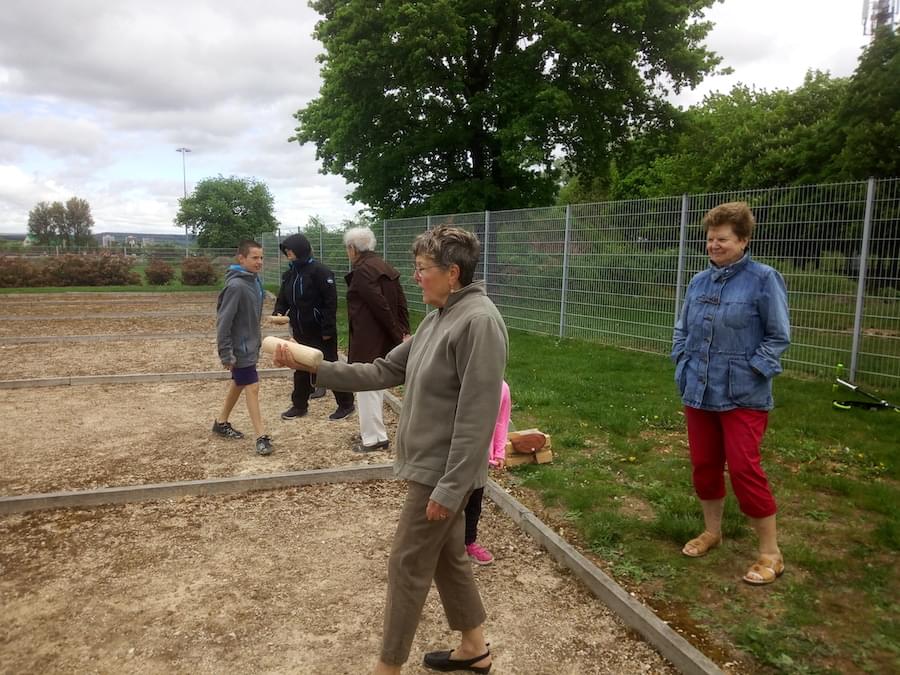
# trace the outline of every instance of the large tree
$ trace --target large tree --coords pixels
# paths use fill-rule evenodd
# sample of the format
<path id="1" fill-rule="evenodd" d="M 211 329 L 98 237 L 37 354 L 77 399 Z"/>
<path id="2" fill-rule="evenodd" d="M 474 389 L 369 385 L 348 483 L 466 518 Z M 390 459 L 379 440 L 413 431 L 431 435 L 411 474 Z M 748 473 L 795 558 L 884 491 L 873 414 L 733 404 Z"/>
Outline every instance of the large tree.
<path id="1" fill-rule="evenodd" d="M 91 233 L 94 222 L 88 201 L 73 196 L 64 205 L 60 202 L 40 202 L 29 212 L 28 231 L 34 242 L 40 245 L 85 246 L 95 243 Z"/>
<path id="2" fill-rule="evenodd" d="M 739 84 L 726 94 L 714 94 L 686 111 L 673 111 L 671 125 L 643 130 L 615 150 L 609 188 L 604 198 L 623 199 L 782 186 L 900 176 L 900 37 L 889 28 L 882 28 L 861 55 L 856 71 L 848 78 L 834 78 L 825 72 L 809 71 L 802 86 L 794 90 L 759 91 Z M 565 186 L 564 194 L 581 197 L 587 190 L 572 180 Z"/>
<path id="3" fill-rule="evenodd" d="M 900 176 L 900 36 L 889 27 L 880 27 L 870 44 L 861 56 L 857 67 L 850 81 L 849 88 L 837 116 L 836 128 L 842 136 L 843 145 L 831 168 L 836 178 L 858 180 L 872 176 L 883 178 Z"/>
<path id="4" fill-rule="evenodd" d="M 613 199 L 643 198 L 690 193 L 762 188 L 815 182 L 827 177 L 827 167 L 833 155 L 840 151 L 840 136 L 835 128 L 835 116 L 847 90 L 848 81 L 819 72 L 809 72 L 803 85 L 796 90 L 755 90 L 739 84 L 728 93 L 710 95 L 699 105 L 682 112 L 674 111 L 671 125 L 648 130 L 632 139 L 616 151 L 609 195 Z"/>
<path id="5" fill-rule="evenodd" d="M 94 222 L 89 203 L 83 199 L 72 197 L 65 203 L 64 231 L 61 236 L 67 244 L 77 246 L 92 244 L 94 240 L 91 232 Z"/>
<path id="6" fill-rule="evenodd" d="M 257 237 L 264 233 L 274 232 L 279 224 L 273 215 L 274 201 L 268 188 L 264 183 L 251 179 L 232 177 L 220 177 L 208 178 L 198 183 L 190 196 L 180 200 L 180 208 L 175 220 L 176 225 L 183 227 L 187 226 L 190 233 L 196 235 L 198 246 L 215 248 L 236 247 L 241 240 Z"/>
<path id="7" fill-rule="evenodd" d="M 437 0 L 429 3 L 398 0 L 314 0 L 309 4 L 323 16 L 314 33 L 324 46 L 320 96 L 294 115 L 300 124 L 291 140 L 314 143 L 325 173 L 341 174 L 355 187 L 349 199 L 368 205 L 380 216 L 523 207 L 552 203 L 558 187 L 553 158 L 562 152 L 574 174 L 600 166 L 609 148 L 627 131 L 652 118 L 661 92 L 696 84 L 719 60 L 701 44 L 710 27 L 701 14 L 715 0 L 546 0 L 539 2 L 511 2 L 507 0 Z"/>

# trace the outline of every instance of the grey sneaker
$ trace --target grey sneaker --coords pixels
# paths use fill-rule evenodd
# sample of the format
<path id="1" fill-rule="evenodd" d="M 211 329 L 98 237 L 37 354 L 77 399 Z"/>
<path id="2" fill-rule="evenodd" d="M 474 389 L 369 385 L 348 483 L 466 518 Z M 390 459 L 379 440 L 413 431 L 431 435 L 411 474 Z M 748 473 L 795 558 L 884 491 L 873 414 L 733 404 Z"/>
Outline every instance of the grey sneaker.
<path id="1" fill-rule="evenodd" d="M 256 443 L 256 453 L 263 456 L 272 454 L 273 448 L 270 437 L 266 435 L 264 435 L 257 438 Z"/>
<path id="2" fill-rule="evenodd" d="M 309 399 L 316 399 L 324 397 L 326 394 L 326 389 L 322 387 L 318 387 L 309 395 Z"/>
<path id="3" fill-rule="evenodd" d="M 222 422 L 214 421 L 212 428 L 212 432 L 226 438 L 233 439 L 240 439 L 244 438 L 244 434 L 233 428 L 229 422 Z"/>

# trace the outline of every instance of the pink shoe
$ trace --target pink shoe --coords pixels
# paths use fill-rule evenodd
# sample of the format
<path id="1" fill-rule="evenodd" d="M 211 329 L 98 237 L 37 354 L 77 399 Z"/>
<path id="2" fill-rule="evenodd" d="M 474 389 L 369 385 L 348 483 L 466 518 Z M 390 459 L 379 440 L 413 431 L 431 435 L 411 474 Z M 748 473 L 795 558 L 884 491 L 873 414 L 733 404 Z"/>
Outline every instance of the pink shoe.
<path id="1" fill-rule="evenodd" d="M 493 555 L 487 550 L 474 542 L 465 546 L 469 556 L 473 563 L 480 565 L 488 565 L 492 563 L 494 559 Z"/>

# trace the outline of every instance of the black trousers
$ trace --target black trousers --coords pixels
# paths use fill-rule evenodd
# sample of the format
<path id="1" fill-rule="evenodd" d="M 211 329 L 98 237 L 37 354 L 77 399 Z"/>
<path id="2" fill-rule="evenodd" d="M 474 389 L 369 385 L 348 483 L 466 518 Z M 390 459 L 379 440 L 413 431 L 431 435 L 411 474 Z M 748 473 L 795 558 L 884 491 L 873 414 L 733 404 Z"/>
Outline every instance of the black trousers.
<path id="1" fill-rule="evenodd" d="M 311 382 L 311 374 L 303 371 L 294 371 L 293 376 L 294 385 L 291 398 L 293 407 L 301 411 L 307 411 L 309 396 L 315 389 Z M 337 362 L 338 356 L 337 339 L 324 340 L 320 337 L 306 336 L 299 338 L 295 336 L 295 340 L 300 343 L 321 350 L 326 361 Z M 354 397 L 352 392 L 342 392 L 334 391 L 333 393 L 338 406 L 343 407 L 350 407 L 354 405 Z"/>
<path id="2" fill-rule="evenodd" d="M 465 537 L 464 541 L 467 546 L 476 541 L 478 524 L 481 514 L 484 488 L 479 488 L 472 491 L 465 507 Z"/>

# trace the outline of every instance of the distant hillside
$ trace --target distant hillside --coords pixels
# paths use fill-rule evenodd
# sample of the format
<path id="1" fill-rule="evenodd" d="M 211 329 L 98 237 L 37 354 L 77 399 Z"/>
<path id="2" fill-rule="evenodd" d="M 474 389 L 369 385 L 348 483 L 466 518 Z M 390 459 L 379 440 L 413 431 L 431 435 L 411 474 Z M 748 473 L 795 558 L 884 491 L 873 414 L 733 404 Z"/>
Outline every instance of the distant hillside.
<path id="1" fill-rule="evenodd" d="M 91 234 L 99 245 L 105 236 L 113 237 L 115 242 L 124 243 L 130 238 L 134 241 L 140 243 L 145 240 L 154 244 L 169 243 L 176 244 L 180 246 L 184 246 L 185 240 L 185 235 L 176 233 L 169 234 L 149 233 L 117 232 L 100 232 Z M 6 234 L 0 233 L 0 240 L 11 241 L 23 241 L 26 237 L 28 233 Z M 189 242 L 194 243 L 194 238 L 190 237 Z"/>
<path id="2" fill-rule="evenodd" d="M 95 238 L 100 244 L 105 236 L 109 236 L 114 238 L 116 242 L 125 242 L 130 238 L 138 242 L 145 240 L 155 243 L 171 243 L 178 244 L 183 246 L 185 242 L 185 235 L 176 233 L 169 234 L 149 233 L 117 232 L 101 232 L 97 233 L 92 233 Z M 190 236 L 189 241 L 193 242 L 194 238 Z"/>

